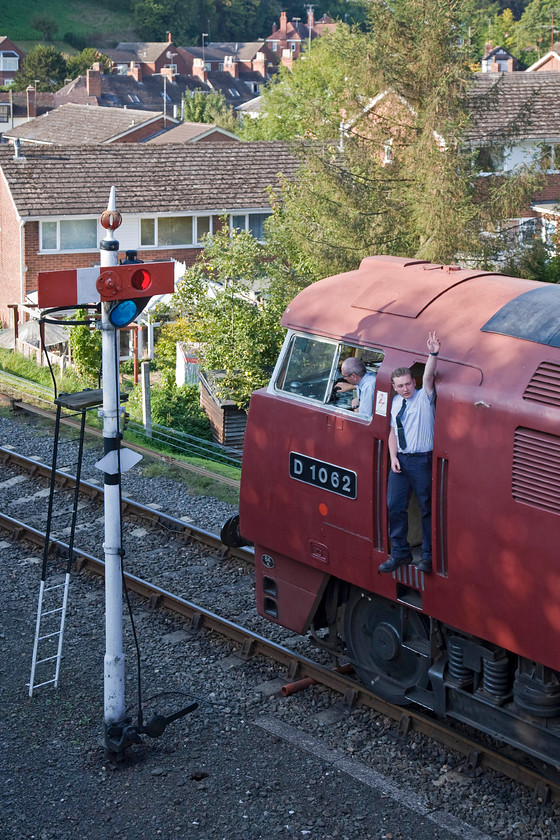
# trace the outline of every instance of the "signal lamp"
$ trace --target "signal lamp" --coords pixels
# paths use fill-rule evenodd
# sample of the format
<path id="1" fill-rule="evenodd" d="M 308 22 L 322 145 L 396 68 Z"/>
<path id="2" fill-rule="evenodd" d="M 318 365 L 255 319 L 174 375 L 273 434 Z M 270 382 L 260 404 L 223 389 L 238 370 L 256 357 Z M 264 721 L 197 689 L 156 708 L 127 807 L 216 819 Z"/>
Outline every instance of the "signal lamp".
<path id="1" fill-rule="evenodd" d="M 133 321 L 141 312 L 149 302 L 149 298 L 140 298 L 121 301 L 115 304 L 109 314 L 109 320 L 116 328 L 123 328 Z"/>

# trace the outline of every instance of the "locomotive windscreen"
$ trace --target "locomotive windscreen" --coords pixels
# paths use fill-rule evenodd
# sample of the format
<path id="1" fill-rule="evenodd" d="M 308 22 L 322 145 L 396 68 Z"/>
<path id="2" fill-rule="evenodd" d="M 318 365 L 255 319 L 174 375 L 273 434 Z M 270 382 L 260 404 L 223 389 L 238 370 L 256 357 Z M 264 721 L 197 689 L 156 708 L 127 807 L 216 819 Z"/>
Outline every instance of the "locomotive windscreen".
<path id="1" fill-rule="evenodd" d="M 545 287 L 539 287 L 524 293 L 511 300 L 490 318 L 480 330 L 519 338 L 550 346 L 560 347 L 560 287 L 555 284 Z"/>

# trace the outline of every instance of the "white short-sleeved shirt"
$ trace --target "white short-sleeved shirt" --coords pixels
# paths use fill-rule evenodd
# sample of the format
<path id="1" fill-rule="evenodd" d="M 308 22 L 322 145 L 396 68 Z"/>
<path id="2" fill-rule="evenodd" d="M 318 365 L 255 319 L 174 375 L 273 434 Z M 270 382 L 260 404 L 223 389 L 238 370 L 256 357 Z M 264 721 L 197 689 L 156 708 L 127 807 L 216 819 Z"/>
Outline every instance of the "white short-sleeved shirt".
<path id="1" fill-rule="evenodd" d="M 367 371 L 357 385 L 357 391 L 359 403 L 359 407 L 358 410 L 360 414 L 372 415 L 373 411 L 374 392 L 375 388 L 376 374 Z"/>
<path id="2" fill-rule="evenodd" d="M 402 418 L 402 424 L 406 442 L 406 447 L 403 451 L 398 445 L 398 451 L 406 453 L 429 452 L 433 450 L 433 432 L 435 413 L 435 389 L 429 396 L 423 387 L 413 393 L 411 397 L 406 400 L 407 406 Z M 391 425 L 395 432 L 398 444 L 398 433 L 396 421 L 396 416 L 402 405 L 403 398 L 397 394 L 393 398 L 391 409 Z"/>

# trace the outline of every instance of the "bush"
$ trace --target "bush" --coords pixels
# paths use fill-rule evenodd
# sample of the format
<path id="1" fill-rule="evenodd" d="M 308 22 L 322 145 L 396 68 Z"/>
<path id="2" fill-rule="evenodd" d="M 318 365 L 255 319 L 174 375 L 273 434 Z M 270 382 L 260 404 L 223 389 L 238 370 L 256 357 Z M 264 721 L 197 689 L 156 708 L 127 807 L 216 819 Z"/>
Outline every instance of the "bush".
<path id="1" fill-rule="evenodd" d="M 88 42 L 87 38 L 83 35 L 78 34 L 73 32 L 66 32 L 63 37 L 64 42 L 70 46 L 80 51 L 84 50 L 88 46 Z"/>
<path id="2" fill-rule="evenodd" d="M 208 440 L 212 440 L 212 433 L 209 421 L 204 411 L 200 405 L 200 395 L 197 386 L 185 385 L 179 388 L 174 385 L 159 386 L 154 384 L 151 388 L 151 410 L 153 423 Z M 132 418 L 138 422 L 142 422 L 142 395 L 141 386 L 137 385 L 130 394 L 127 405 L 127 410 Z"/>

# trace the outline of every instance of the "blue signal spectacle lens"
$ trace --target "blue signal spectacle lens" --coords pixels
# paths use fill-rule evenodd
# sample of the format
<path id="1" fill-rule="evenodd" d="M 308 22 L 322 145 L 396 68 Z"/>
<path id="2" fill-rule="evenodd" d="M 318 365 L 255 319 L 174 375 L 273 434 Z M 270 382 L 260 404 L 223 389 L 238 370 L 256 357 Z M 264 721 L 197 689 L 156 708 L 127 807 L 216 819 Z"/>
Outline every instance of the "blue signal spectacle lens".
<path id="1" fill-rule="evenodd" d="M 144 304 L 143 306 L 139 306 L 138 302 L 134 300 L 124 300 L 115 305 L 109 314 L 109 320 L 116 328 L 121 328 L 127 325 L 136 318 L 140 311 L 144 308 L 145 303 L 147 303 L 147 299 L 141 302 Z"/>

